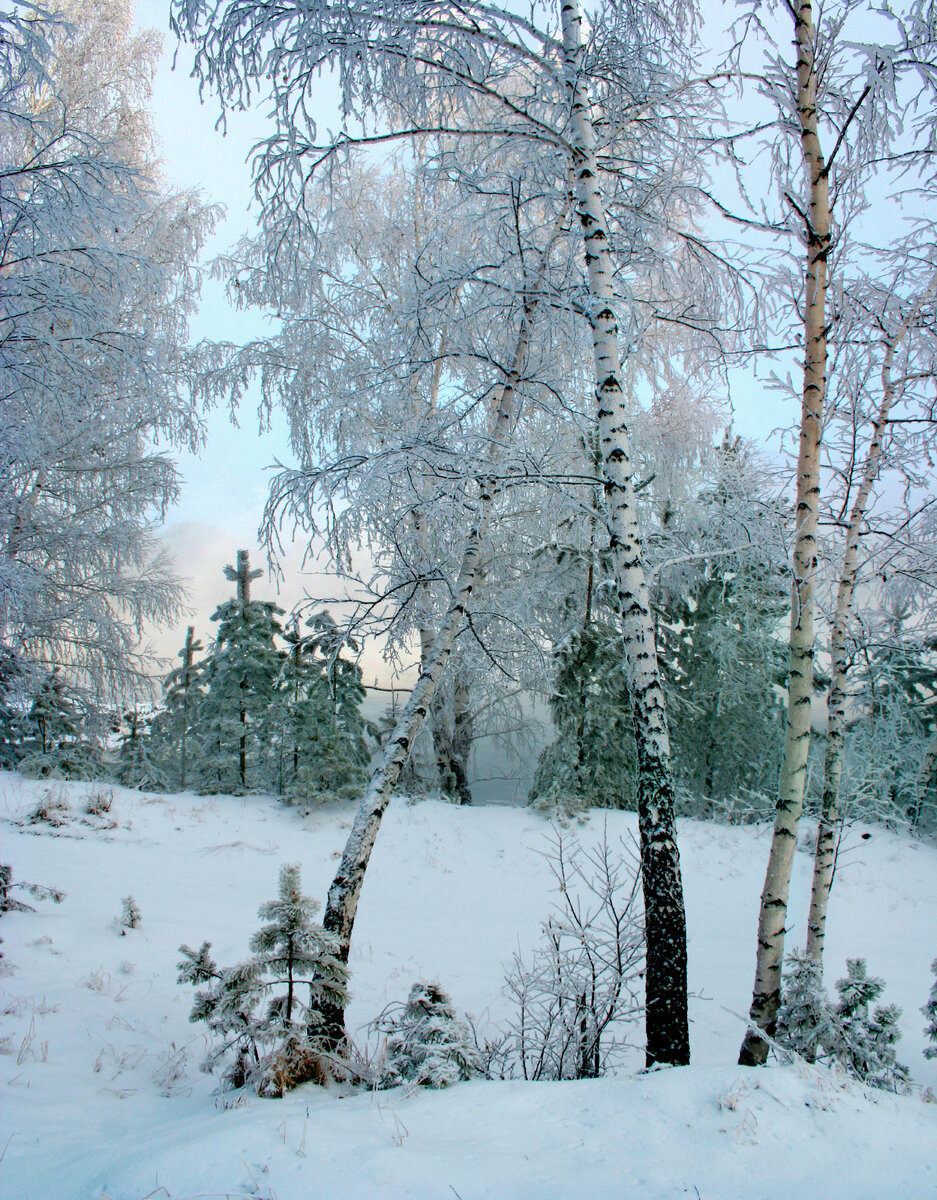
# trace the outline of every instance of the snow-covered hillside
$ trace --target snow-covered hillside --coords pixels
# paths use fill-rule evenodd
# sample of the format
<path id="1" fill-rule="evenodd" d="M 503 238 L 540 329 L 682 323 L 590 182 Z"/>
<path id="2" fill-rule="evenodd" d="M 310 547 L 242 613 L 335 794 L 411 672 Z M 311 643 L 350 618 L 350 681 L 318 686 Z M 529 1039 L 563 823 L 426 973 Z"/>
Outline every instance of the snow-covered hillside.
<path id="1" fill-rule="evenodd" d="M 910 1098 L 876 1092 L 804 1064 L 751 1071 L 734 1066 L 751 986 L 754 932 L 766 852 L 765 830 L 683 822 L 681 836 L 689 927 L 693 1067 L 574 1083 L 474 1082 L 444 1092 L 339 1094 L 307 1085 L 279 1101 L 216 1091 L 216 1081 L 198 1072 L 205 1038 L 188 1020 L 192 989 L 175 984 L 179 944 L 211 940 L 218 962 L 242 959 L 261 903 L 275 895 L 280 863 L 302 863 L 304 891 L 322 900 L 352 816 L 351 806 L 301 815 L 263 797 L 148 796 L 102 785 L 51 785 L 68 806 L 57 825 L 25 821 L 48 786 L 1 774 L 2 861 L 12 863 L 14 878 L 61 887 L 66 901 L 3 916 L 1 1196 L 12 1200 L 125 1200 L 233 1196 L 291 1200 L 340 1200 L 345 1197 L 586 1198 L 770 1200 L 819 1194 L 829 1197 L 937 1197 L 937 1108 L 924 1089 L 937 1087 L 937 1061 L 923 1059 L 922 1016 L 937 946 L 937 850 L 874 829 L 849 831 L 834 890 L 827 950 L 830 978 L 840 974 L 846 956 L 863 955 L 888 984 L 885 998 L 903 1007 L 900 1057 L 918 1085 Z M 417 979 L 438 979 L 483 1032 L 506 1016 L 504 965 L 516 949 L 530 949 L 551 904 L 551 875 L 541 856 L 548 824 L 529 810 L 397 801 L 385 818 L 363 894 L 352 954 L 351 1028 L 362 1027 Z M 792 892 L 792 945 L 801 943 L 811 859 L 798 853 Z M 143 919 L 138 929 L 121 931 L 122 898 L 133 894 Z M 611 812 L 607 823 L 613 841 L 634 831 L 634 816 Z M 109 812 L 86 814 L 88 796 L 114 795 Z M 575 829 L 584 841 L 601 837 L 603 817 Z"/>

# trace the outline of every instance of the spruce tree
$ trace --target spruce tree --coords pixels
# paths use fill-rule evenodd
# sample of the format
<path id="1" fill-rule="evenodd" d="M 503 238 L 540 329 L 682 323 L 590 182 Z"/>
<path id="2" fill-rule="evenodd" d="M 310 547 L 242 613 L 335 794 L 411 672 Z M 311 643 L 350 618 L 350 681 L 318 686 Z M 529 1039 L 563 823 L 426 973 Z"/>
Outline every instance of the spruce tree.
<path id="1" fill-rule="evenodd" d="M 21 745 L 24 729 L 25 713 L 21 703 L 27 676 L 25 665 L 19 657 L 5 645 L 0 642 L 0 769 L 14 769 L 18 763 L 22 752 Z"/>
<path id="2" fill-rule="evenodd" d="M 115 775 L 119 783 L 127 787 L 142 789 L 163 788 L 165 777 L 157 762 L 153 761 L 150 731 L 151 719 L 134 707 L 126 713 L 121 724 L 120 739 Z"/>
<path id="3" fill-rule="evenodd" d="M 636 770 L 634 744 L 627 688 L 621 666 L 622 644 L 620 632 L 609 622 L 591 621 L 570 633 L 555 651 L 556 677 L 550 701 L 556 739 L 541 752 L 529 800 L 533 806 L 570 815 L 593 807 L 634 808 Z"/>
<path id="4" fill-rule="evenodd" d="M 203 648 L 201 642 L 196 640 L 193 626 L 188 626 L 185 645 L 179 653 L 182 663 L 167 676 L 164 682 L 163 708 L 152 723 L 150 731 L 150 759 L 156 764 L 166 785 L 184 791 L 199 773 L 197 732 L 200 704 L 204 695 L 204 664 L 195 660 Z"/>
<path id="5" fill-rule="evenodd" d="M 20 768 L 26 774 L 42 778 L 91 779 L 100 777 L 103 772 L 99 744 L 87 728 L 91 714 L 57 667 L 45 676 L 30 705 L 22 742 Z"/>
<path id="6" fill-rule="evenodd" d="M 280 1095 L 292 1085 L 326 1075 L 319 1057 L 323 1049 L 318 1034 L 324 1008 L 346 1002 L 348 970 L 339 958 L 336 939 L 313 920 L 318 904 L 302 894 L 299 866 L 285 864 L 280 870 L 277 898 L 262 905 L 257 914 L 267 923 L 250 938 L 251 958 L 234 968 L 220 969 L 210 956 L 210 943 L 204 943 L 198 952 L 182 945 L 178 982 L 204 986 L 196 994 L 190 1021 L 204 1021 L 217 1040 L 202 1067 L 210 1071 L 220 1063 L 226 1063 L 224 1079 L 231 1086 L 253 1085 L 260 1095 Z"/>
<path id="7" fill-rule="evenodd" d="M 783 687 L 786 669 L 785 648 L 777 635 L 790 606 L 787 566 L 778 543 L 779 507 L 745 443 L 727 432 L 716 452 L 716 469 L 711 483 L 698 492 L 691 528 L 684 531 L 685 541 L 700 548 L 698 566 L 677 584 L 665 589 L 658 604 L 658 651 L 668 695 L 668 722 L 677 781 L 694 799 L 694 815 L 709 817 L 719 812 L 763 816 L 773 811 L 784 736 Z M 740 809 L 739 794 L 748 796 Z"/>
<path id="8" fill-rule="evenodd" d="M 928 1019 L 925 1028 L 925 1036 L 932 1044 L 926 1047 L 923 1055 L 928 1058 L 937 1058 L 937 958 L 931 963 L 931 969 L 935 976 L 931 989 L 928 1001 L 921 1009 L 922 1014 Z"/>
<path id="9" fill-rule="evenodd" d="M 273 727 L 270 716 L 283 659 L 274 639 L 282 633 L 277 617 L 283 611 L 271 602 L 251 600 L 250 585 L 262 572 L 250 570 L 248 551 L 240 550 L 237 557 L 237 568 L 225 567 L 225 576 L 238 584 L 235 598 L 219 606 L 211 618 L 219 624 L 215 642 L 205 663 L 204 678 L 208 691 L 199 706 L 201 776 L 200 786 L 203 790 L 244 792 L 249 787 L 271 786 L 275 781 L 272 766 Z"/>
<path id="10" fill-rule="evenodd" d="M 313 800 L 323 798 L 355 798 L 365 784 L 369 753 L 367 741 L 368 726 L 360 712 L 365 693 L 358 664 L 343 655 L 342 651 L 356 646 L 347 640 L 326 611 L 313 616 L 307 623 L 312 632 L 301 636 L 297 621 L 284 636 L 290 646 L 278 684 L 280 789 L 290 800 Z"/>
<path id="11" fill-rule="evenodd" d="M 441 1088 L 482 1075 L 481 1058 L 467 1025 L 457 1017 L 451 998 L 437 983 L 414 983 L 407 1001 L 398 1011 L 388 1011 L 377 1022 L 377 1028 L 387 1036 L 385 1060 L 380 1078 L 380 1087 L 392 1087 L 404 1084 Z"/>

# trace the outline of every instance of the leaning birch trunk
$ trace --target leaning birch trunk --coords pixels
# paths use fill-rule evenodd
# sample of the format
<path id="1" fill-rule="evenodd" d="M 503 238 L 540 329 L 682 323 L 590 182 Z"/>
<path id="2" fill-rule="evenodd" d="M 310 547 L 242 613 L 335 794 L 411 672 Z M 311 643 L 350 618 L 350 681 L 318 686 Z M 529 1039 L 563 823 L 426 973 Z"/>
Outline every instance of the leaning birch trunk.
<path id="1" fill-rule="evenodd" d="M 329 890 L 322 926 L 337 937 L 339 958 L 347 962 L 361 888 L 383 815 L 417 733 L 428 715 L 435 692 L 480 574 L 482 546 L 494 499 L 500 488 L 493 472 L 503 452 L 516 412 L 516 391 L 527 357 L 532 317 L 538 301 L 525 299 L 521 327 L 510 374 L 501 388 L 489 436 L 484 476 L 480 480 L 474 521 L 468 536 L 450 605 L 428 654 L 423 658 L 417 682 L 375 769 L 347 840 L 340 864 Z M 344 1037 L 344 1010 L 336 1005 L 323 1010 L 324 1025 L 316 1030 L 335 1046 Z"/>
<path id="2" fill-rule="evenodd" d="M 817 128 L 815 47 L 816 37 L 811 0 L 799 0 L 794 13 L 797 60 L 797 103 L 804 163 L 809 185 L 809 212 L 803 215 L 807 240 L 805 292 L 805 357 L 797 483 L 797 498 L 789 650 L 787 725 L 774 827 L 759 915 L 755 977 L 749 1027 L 740 1052 L 740 1065 L 758 1065 L 765 1061 L 770 1046 L 760 1032 L 774 1033 L 779 1003 L 788 897 L 799 820 L 802 813 L 811 733 L 811 707 L 814 672 L 814 620 L 819 498 L 819 458 L 827 368 L 826 303 L 831 228 L 828 177 Z"/>
<path id="3" fill-rule="evenodd" d="M 828 724 L 824 765 L 823 797 L 818 832 L 807 934 L 806 952 L 822 964 L 827 913 L 834 868 L 836 835 L 840 819 L 839 798 L 843 767 L 843 752 L 846 716 L 847 661 L 846 639 L 858 566 L 858 545 L 872 487 L 878 473 L 890 413 L 896 398 L 896 389 L 892 374 L 896 350 L 907 335 L 922 306 L 934 294 L 936 279 L 896 332 L 886 340 L 881 372 L 881 399 L 873 423 L 873 434 L 868 450 L 859 489 L 850 512 L 831 637 L 832 677 L 828 701 Z"/>
<path id="4" fill-rule="evenodd" d="M 689 1063 L 685 911 L 677 841 L 668 731 L 634 495 L 633 466 L 622 387 L 614 277 L 603 197 L 600 190 L 590 100 L 582 72 L 581 17 L 577 0 L 560 0 L 565 73 L 570 96 L 570 139 L 578 210 L 583 232 L 590 293 L 590 320 L 593 336 L 600 449 L 611 548 L 622 615 L 626 673 L 632 704 L 638 763 L 638 807 L 646 933 L 646 1059 L 648 1065 Z"/>

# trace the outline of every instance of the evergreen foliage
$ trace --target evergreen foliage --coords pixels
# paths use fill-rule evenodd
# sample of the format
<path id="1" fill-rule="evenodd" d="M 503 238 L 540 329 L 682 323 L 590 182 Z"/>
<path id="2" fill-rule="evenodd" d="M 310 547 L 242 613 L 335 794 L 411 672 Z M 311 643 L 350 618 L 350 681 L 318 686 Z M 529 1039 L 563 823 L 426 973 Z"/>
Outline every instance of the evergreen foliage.
<path id="1" fill-rule="evenodd" d="M 832 1003 L 822 988 L 821 964 L 806 954 L 795 953 L 788 957 L 775 1038 L 780 1044 L 812 1061 L 836 1063 L 862 1082 L 884 1089 L 899 1092 L 908 1089 L 908 1068 L 897 1062 L 895 1047 L 901 1035 L 898 1026 L 900 1011 L 896 1006 L 876 1004 L 886 986 L 880 978 L 869 975 L 863 958 L 847 959 L 847 974 L 836 983 L 838 1002 Z"/>
<path id="2" fill-rule="evenodd" d="M 380 1087 L 404 1085 L 444 1088 L 459 1082 L 478 1077 L 482 1074 L 481 1058 L 468 1026 L 457 1017 L 451 998 L 438 984 L 417 982 L 411 988 L 407 1002 L 396 1010 L 387 1010 L 376 1023 L 378 1030 L 386 1035 L 386 1055 L 380 1077 Z"/>
<path id="3" fill-rule="evenodd" d="M 831 1048 L 836 1059 L 858 1078 L 875 1086 L 897 1091 L 907 1087 L 909 1069 L 896 1061 L 895 1046 L 901 1035 L 898 1025 L 901 1010 L 896 1005 L 875 1005 L 886 985 L 880 978 L 868 975 L 866 962 L 863 958 L 847 959 L 847 974 L 835 984 L 840 998 L 833 1012 L 834 1040 Z"/>
<path id="4" fill-rule="evenodd" d="M 20 658 L 0 641 L 0 769 L 14 769 L 20 758 L 24 716 L 22 697 L 28 672 Z"/>
<path id="5" fill-rule="evenodd" d="M 158 789 L 164 785 L 164 775 L 159 765 L 152 758 L 151 718 L 135 708 L 125 713 L 121 726 L 117 761 L 114 772 L 117 781 L 127 787 L 141 789 Z"/>
<path id="6" fill-rule="evenodd" d="M 89 709 L 68 685 L 58 668 L 54 668 L 43 679 L 30 705 L 19 750 L 19 768 L 24 774 L 39 778 L 54 778 L 80 780 L 100 777 L 103 772 L 98 741 L 88 732 Z"/>
<path id="7" fill-rule="evenodd" d="M 550 704 L 557 737 L 542 751 L 528 801 L 535 807 L 571 815 L 593 807 L 630 809 L 634 807 L 636 770 L 635 753 L 627 687 L 621 665 L 623 646 L 620 632 L 611 623 L 591 622 L 569 634 L 556 651 L 556 681 Z"/>
<path id="8" fill-rule="evenodd" d="M 12 867 L 8 864 L 0 864 L 0 913 L 34 911 L 32 906 L 18 899 L 11 894 L 15 889 L 41 900 L 49 900 L 59 905 L 66 896 L 61 890 L 43 885 L 21 881 L 14 881 Z"/>
<path id="9" fill-rule="evenodd" d="M 908 611 L 895 606 L 872 626 L 864 640 L 855 646 L 857 697 L 852 707 L 856 710 L 846 736 L 844 783 L 844 810 L 848 816 L 911 827 L 912 832 L 925 834 L 937 831 L 937 642 L 931 637 L 922 637 L 906 630 Z"/>
<path id="10" fill-rule="evenodd" d="M 931 989 L 928 1001 L 921 1009 L 922 1014 L 928 1019 L 925 1028 L 925 1036 L 933 1044 L 926 1047 L 923 1055 L 928 1058 L 937 1058 L 937 958 L 931 963 L 931 969 L 935 976 Z"/>
<path id="11" fill-rule="evenodd" d="M 219 624 L 215 641 L 203 668 L 207 692 L 199 706 L 201 788 L 206 791 L 242 793 L 250 787 L 262 787 L 268 780 L 274 733 L 270 715 L 283 658 L 275 640 L 282 632 L 277 616 L 283 611 L 271 602 L 250 600 L 250 582 L 262 573 L 250 571 L 247 551 L 239 551 L 237 568 L 225 567 L 226 578 L 237 581 L 237 596 L 219 606 L 211 618 Z"/>
<path id="12" fill-rule="evenodd" d="M 289 646 L 279 681 L 279 713 L 277 738 L 279 753 L 278 790 L 291 802 L 335 798 L 356 798 L 365 784 L 369 753 L 366 738 L 368 727 L 359 710 L 365 694 L 358 665 L 340 653 L 347 646 L 357 650 L 355 643 L 347 641 L 326 611 L 309 618 L 310 635 L 301 636 L 297 623 L 283 635 Z"/>
<path id="13" fill-rule="evenodd" d="M 822 1058 L 834 1037 L 830 1005 L 823 986 L 822 975 L 822 963 L 814 956 L 795 950 L 788 956 L 776 1029 L 776 1040 L 811 1063 Z"/>
<path id="14" fill-rule="evenodd" d="M 743 442 L 727 435 L 718 449 L 715 479 L 698 494 L 692 529 L 685 534 L 691 545 L 700 545 L 700 565 L 675 586 L 666 587 L 658 605 L 658 651 L 668 695 L 668 723 L 677 783 L 694 798 L 693 816 L 765 817 L 773 811 L 784 737 L 785 716 L 782 694 L 786 670 L 786 651 L 778 633 L 789 607 L 787 567 L 776 546 L 777 506 Z"/>
<path id="15" fill-rule="evenodd" d="M 196 661 L 196 655 L 202 652 L 202 643 L 194 638 L 194 627 L 188 626 L 185 647 L 178 653 L 183 662 L 167 676 L 164 682 L 163 708 L 154 719 L 150 731 L 150 758 L 167 786 L 176 786 L 183 792 L 197 770 L 190 770 L 190 760 L 197 749 L 197 727 L 200 704 L 204 696 L 204 664 Z"/>
<path id="16" fill-rule="evenodd" d="M 267 923 L 250 938 L 251 958 L 232 968 L 219 968 L 210 955 L 210 943 L 205 942 L 197 952 L 180 946 L 179 982 L 203 987 L 196 994 L 189 1020 L 205 1022 L 216 1041 L 202 1067 L 209 1071 L 226 1062 L 223 1080 L 231 1087 L 254 1086 L 258 1094 L 274 1096 L 301 1082 L 326 1077 L 317 1029 L 322 1022 L 321 1009 L 346 1002 L 348 971 L 338 956 L 335 938 L 312 920 L 319 906 L 301 892 L 300 867 L 286 864 L 280 869 L 278 897 L 260 907 L 258 915 Z"/>

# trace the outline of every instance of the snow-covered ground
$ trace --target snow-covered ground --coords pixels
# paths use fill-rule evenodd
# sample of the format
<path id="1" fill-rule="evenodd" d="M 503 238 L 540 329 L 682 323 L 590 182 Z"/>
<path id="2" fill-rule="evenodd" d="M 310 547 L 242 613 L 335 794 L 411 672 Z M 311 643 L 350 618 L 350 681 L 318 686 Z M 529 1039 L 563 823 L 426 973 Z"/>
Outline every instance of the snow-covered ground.
<path id="1" fill-rule="evenodd" d="M 937 949 L 937 850 L 871 828 L 850 830 L 834 888 L 827 948 L 828 977 L 837 978 L 847 956 L 864 955 L 903 1012 L 900 1053 L 918 1086 L 909 1098 L 874 1092 L 817 1068 L 796 1065 L 749 1071 L 734 1065 L 751 987 L 757 907 L 767 849 L 765 830 L 682 822 L 681 837 L 689 927 L 693 1067 L 574 1083 L 474 1082 L 442 1092 L 339 1094 L 307 1085 L 279 1101 L 216 1091 L 216 1082 L 197 1070 L 206 1045 L 200 1029 L 187 1021 L 193 992 L 175 983 L 179 944 L 210 940 L 219 963 L 243 959 L 260 903 L 275 896 L 279 864 L 302 863 L 304 891 L 322 900 L 353 814 L 350 805 L 302 816 L 263 797 L 148 796 L 103 785 L 51 785 L 70 805 L 61 826 L 22 823 L 48 786 L 0 773 L 0 861 L 12 863 L 14 878 L 62 887 L 65 903 L 36 902 L 36 912 L 3 916 L 0 1195 L 7 1200 L 181 1200 L 223 1196 L 294 1200 L 356 1200 L 360 1197 L 651 1200 L 687 1196 L 707 1200 L 787 1200 L 795 1196 L 937 1198 L 937 1109 L 926 1089 L 937 1089 L 937 1061 L 923 1059 L 922 1015 Z M 437 979 L 483 1031 L 507 1015 L 501 990 L 506 960 L 533 945 L 551 904 L 551 875 L 541 856 L 548 823 L 526 809 L 395 802 L 386 816 L 363 893 L 353 947 L 351 1027 L 362 1027 L 417 979 Z M 811 859 L 800 853 L 792 887 L 792 945 L 801 943 Z M 130 893 L 143 915 L 139 929 L 122 931 L 117 919 Z M 632 815 L 611 813 L 607 821 L 613 842 L 635 829 Z M 110 813 L 86 816 L 87 797 L 113 793 Z M 602 816 L 574 830 L 584 842 L 601 836 Z"/>

